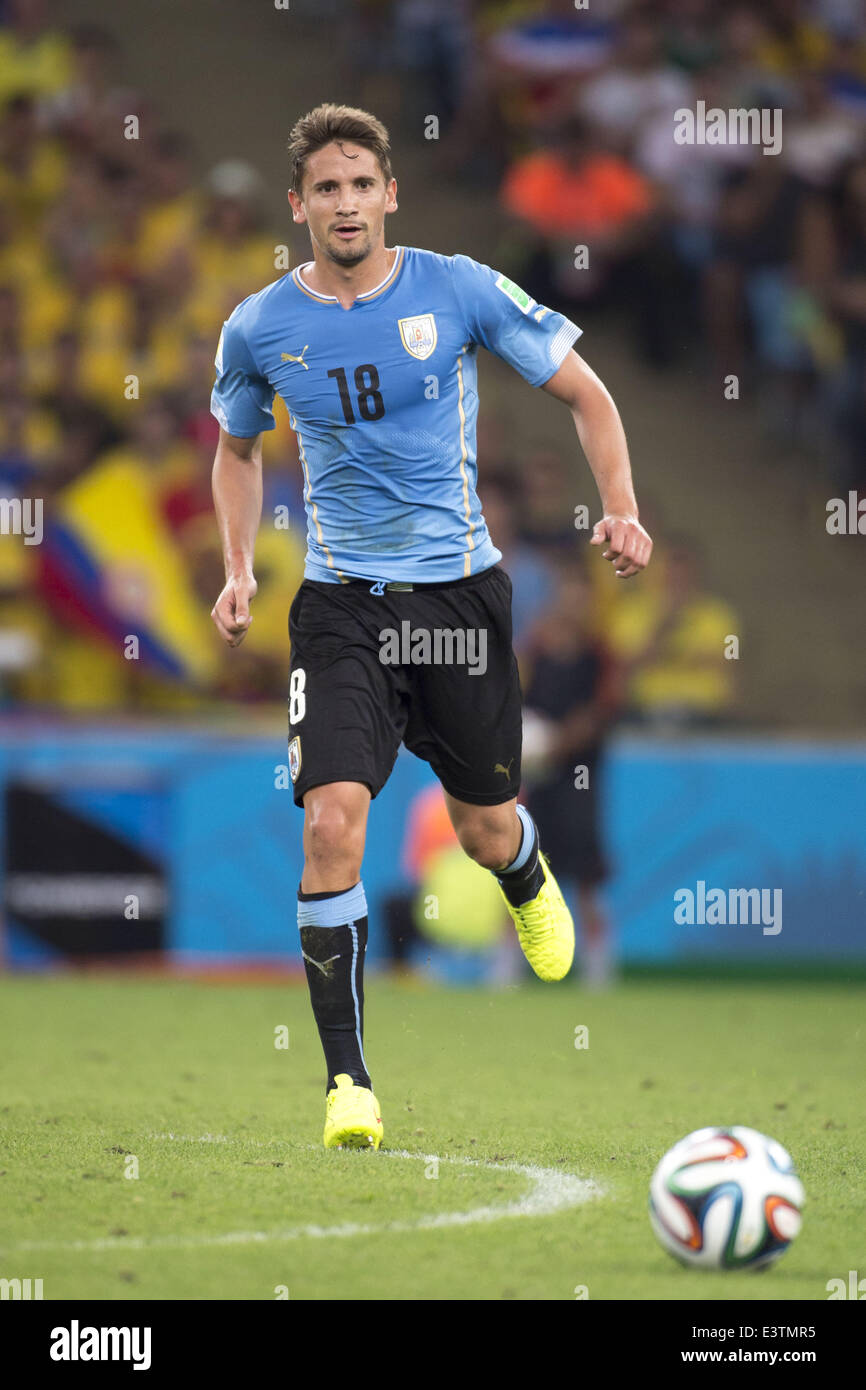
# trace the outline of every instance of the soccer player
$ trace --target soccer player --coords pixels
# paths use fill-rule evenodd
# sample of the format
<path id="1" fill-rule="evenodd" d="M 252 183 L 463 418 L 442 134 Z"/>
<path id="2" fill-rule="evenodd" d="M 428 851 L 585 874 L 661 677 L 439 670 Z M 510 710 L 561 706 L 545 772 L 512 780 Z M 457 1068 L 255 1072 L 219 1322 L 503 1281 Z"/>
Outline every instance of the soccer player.
<path id="1" fill-rule="evenodd" d="M 385 245 L 385 219 L 398 208 L 387 131 L 375 116 L 327 103 L 298 120 L 290 135 L 292 214 L 310 232 L 313 259 L 243 301 L 223 325 L 211 408 L 221 427 L 212 484 L 227 576 L 211 616 L 229 646 L 240 644 L 252 621 L 254 543 L 261 515 L 261 436 L 274 427 L 273 396 L 282 395 L 298 440 L 308 524 L 306 574 L 290 608 L 289 761 L 295 803 L 304 809 L 304 867 L 298 894 L 298 924 L 310 995 L 328 1069 L 324 1146 L 379 1147 L 384 1129 L 363 1052 L 363 970 L 368 924 L 361 870 L 369 805 L 388 779 L 401 743 L 430 764 L 442 783 L 454 829 L 465 852 L 495 874 L 532 970 L 545 981 L 566 976 L 575 951 L 573 921 L 539 846 L 535 823 L 516 799 L 520 787 L 521 695 L 511 640 L 510 585 L 476 496 L 477 351 L 483 345 L 569 408 L 601 496 L 603 514 L 591 538 L 624 579 L 646 566 L 653 543 L 639 522 L 623 428 L 609 392 L 572 348 L 582 330 L 495 271 L 467 257 Z"/>

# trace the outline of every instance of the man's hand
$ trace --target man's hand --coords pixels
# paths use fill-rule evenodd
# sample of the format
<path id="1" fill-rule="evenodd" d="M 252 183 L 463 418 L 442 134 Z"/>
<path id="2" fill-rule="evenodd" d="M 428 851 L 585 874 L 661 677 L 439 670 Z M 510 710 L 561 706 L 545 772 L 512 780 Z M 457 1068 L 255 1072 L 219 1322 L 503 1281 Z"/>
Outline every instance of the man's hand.
<path id="1" fill-rule="evenodd" d="M 211 612 L 211 616 L 221 636 L 230 646 L 235 647 L 241 643 L 252 621 L 249 609 L 251 599 L 257 594 L 257 584 L 252 574 L 231 576 L 227 581 Z"/>
<path id="2" fill-rule="evenodd" d="M 608 548 L 602 555 L 613 564 L 618 577 L 628 578 L 642 571 L 648 563 L 652 552 L 653 543 L 649 535 L 634 515 L 607 514 L 594 527 L 590 544 L 597 545 L 608 543 Z"/>

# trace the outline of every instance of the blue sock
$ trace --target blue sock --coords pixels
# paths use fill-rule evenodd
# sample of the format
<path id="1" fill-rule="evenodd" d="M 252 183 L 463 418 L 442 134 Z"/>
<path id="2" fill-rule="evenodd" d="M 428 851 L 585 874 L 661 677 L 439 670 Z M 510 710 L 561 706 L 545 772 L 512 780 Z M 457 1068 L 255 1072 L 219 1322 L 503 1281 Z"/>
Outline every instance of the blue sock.
<path id="1" fill-rule="evenodd" d="M 518 804 L 516 809 L 523 828 L 523 835 L 517 855 L 510 865 L 495 874 L 509 902 L 514 906 L 520 906 L 536 898 L 544 882 L 544 873 L 539 854 L 539 842 L 537 829 L 531 816 L 524 806 Z"/>

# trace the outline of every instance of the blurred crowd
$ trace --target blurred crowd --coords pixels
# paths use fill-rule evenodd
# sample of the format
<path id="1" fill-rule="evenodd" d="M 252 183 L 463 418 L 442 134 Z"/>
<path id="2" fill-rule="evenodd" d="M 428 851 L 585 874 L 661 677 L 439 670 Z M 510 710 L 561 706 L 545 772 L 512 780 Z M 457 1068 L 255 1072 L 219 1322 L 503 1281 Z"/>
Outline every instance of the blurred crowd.
<path id="1" fill-rule="evenodd" d="M 0 541 L 0 697 L 6 707 L 98 711 L 199 711 L 227 700 L 282 700 L 287 666 L 286 612 L 302 573 L 305 528 L 296 444 L 281 401 L 266 449 L 264 517 L 258 548 L 256 617 L 240 661 L 214 638 L 207 615 L 223 581 L 209 486 L 217 425 L 208 412 L 214 353 L 222 321 L 237 303 L 287 269 L 282 231 L 266 225 L 260 175 L 244 161 L 225 161 L 202 173 L 187 134 L 165 121 L 150 95 L 124 84 L 124 55 L 111 31 L 90 25 L 64 29 L 62 9 L 46 0 L 0 0 L 0 497 L 44 498 L 46 537 L 40 546 Z M 437 174 L 454 182 L 482 180 L 510 215 L 490 261 L 514 272 L 535 295 L 570 312 L 618 304 L 632 316 L 641 353 L 661 365 L 697 336 L 715 370 L 759 369 L 802 407 L 819 399 L 841 440 L 849 439 L 852 476 L 866 357 L 866 163 L 861 162 L 866 89 L 860 14 L 842 0 L 719 7 L 703 0 L 669 0 L 644 10 L 595 0 L 587 13 L 569 3 L 331 2 L 347 22 L 355 87 L 346 97 L 376 105 L 371 82 L 399 70 L 405 111 L 392 137 L 410 158 L 414 114 L 439 112 L 443 127 Z M 645 517 L 659 544 L 651 572 L 626 596 L 602 564 L 574 577 L 590 533 L 575 526 L 572 459 L 544 450 L 511 460 L 507 439 L 489 422 L 479 435 L 482 506 L 515 587 L 515 641 L 530 681 L 566 611 L 577 626 L 563 630 L 579 669 L 572 707 L 538 714 L 566 726 L 581 702 L 595 710 L 599 737 L 614 715 L 670 729 L 700 727 L 734 717 L 737 693 L 724 643 L 738 630 L 736 614 L 706 588 L 699 554 L 688 539 L 665 535 L 662 518 Z M 701 96 L 715 103 L 769 101 L 785 110 L 783 155 L 764 158 L 756 148 L 677 147 L 667 138 L 674 109 Z M 567 759 L 585 719 L 553 741 Z M 573 247 L 590 246 L 589 268 L 575 269 Z"/>
<path id="2" fill-rule="evenodd" d="M 363 56 L 361 91 L 388 69 L 413 74 L 401 87 L 411 129 L 424 139 L 423 112 L 438 114 L 441 125 L 440 173 L 497 195 L 504 225 L 492 258 L 543 302 L 554 302 L 585 322 L 597 307 L 623 315 L 641 359 L 660 368 L 676 363 L 703 371 L 716 388 L 729 376 L 748 374 L 750 398 L 759 400 L 764 426 L 776 441 L 808 445 L 839 489 L 866 485 L 863 444 L 866 403 L 866 6 L 859 0 L 590 0 L 363 0 L 358 6 L 346 2 L 342 9 L 354 18 L 353 49 Z M 757 143 L 677 143 L 677 111 L 699 111 L 765 111 L 781 135 L 770 155 Z"/>
<path id="3" fill-rule="evenodd" d="M 164 123 L 149 96 L 123 84 L 123 55 L 110 31 L 90 25 L 61 29 L 62 9 L 43 0 L 6 0 L 0 30 L 0 483 L 3 496 L 43 499 L 45 538 L 40 546 L 0 541 L 0 681 L 5 703 L 78 709 L 196 708 L 209 698 L 279 698 L 285 680 L 286 602 L 302 576 L 304 531 L 294 439 L 282 404 L 267 452 L 266 516 L 259 565 L 264 583 L 256 612 L 257 638 L 242 669 L 213 643 L 208 614 L 223 581 L 210 492 L 210 470 L 219 427 L 208 412 L 214 354 L 222 322 L 242 298 L 277 277 L 287 260 L 262 218 L 260 175 L 243 161 L 223 161 L 201 178 L 194 177 L 194 152 L 185 133 Z"/>

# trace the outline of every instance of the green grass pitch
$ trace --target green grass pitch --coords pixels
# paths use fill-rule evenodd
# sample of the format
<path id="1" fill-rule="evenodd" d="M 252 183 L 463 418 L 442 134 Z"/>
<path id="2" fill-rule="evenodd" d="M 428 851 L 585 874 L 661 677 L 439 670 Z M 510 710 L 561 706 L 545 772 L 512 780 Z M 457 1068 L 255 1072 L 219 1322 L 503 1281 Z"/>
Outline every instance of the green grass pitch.
<path id="1" fill-rule="evenodd" d="M 368 981 L 367 1052 L 386 1127 L 381 1153 L 323 1152 L 324 1074 L 305 987 L 291 984 L 244 985 L 92 976 L 0 980 L 0 1277 L 42 1279 L 45 1299 L 574 1299 L 579 1288 L 592 1299 L 827 1299 L 826 1281 L 866 1269 L 864 986 L 640 981 L 606 994 L 588 994 L 572 983 L 485 992 Z M 713 1123 L 750 1125 L 779 1139 L 794 1156 L 808 1195 L 803 1231 L 778 1265 L 762 1273 L 708 1274 L 681 1269 L 655 1242 L 646 1215 L 648 1180 L 661 1153 L 690 1130 Z M 540 1215 L 534 1201 L 555 1205 L 569 1179 L 593 1180 L 588 1200 Z"/>

